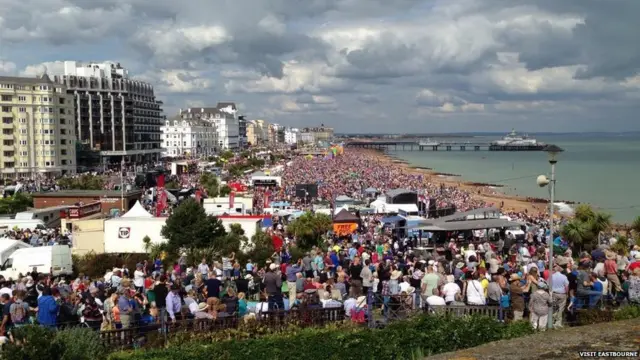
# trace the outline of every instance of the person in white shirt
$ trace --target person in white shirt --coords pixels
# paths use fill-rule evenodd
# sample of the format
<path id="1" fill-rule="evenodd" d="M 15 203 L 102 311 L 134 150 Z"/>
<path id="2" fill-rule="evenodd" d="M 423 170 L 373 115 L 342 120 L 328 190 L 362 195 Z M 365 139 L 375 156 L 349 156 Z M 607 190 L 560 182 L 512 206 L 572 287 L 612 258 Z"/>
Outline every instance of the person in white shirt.
<path id="1" fill-rule="evenodd" d="M 437 288 L 433 290 L 433 294 L 432 295 L 427 297 L 426 300 L 427 304 L 429 307 L 434 306 L 446 306 L 446 303 L 444 298 L 440 296 L 439 297 L 439 292 Z"/>
<path id="2" fill-rule="evenodd" d="M 141 263 L 136 265 L 136 269 L 134 272 L 134 285 L 136 289 L 138 292 L 142 292 L 144 287 L 144 283 L 145 275 L 143 271 L 142 272 L 142 267 Z"/>
<path id="3" fill-rule="evenodd" d="M 207 280 L 207 276 L 209 272 L 209 267 L 206 263 L 206 259 L 204 258 L 203 257 L 201 264 L 198 265 L 198 271 L 201 275 L 202 276 L 202 280 Z"/>
<path id="4" fill-rule="evenodd" d="M 442 290 L 442 294 L 444 297 L 446 304 L 450 304 L 450 303 L 454 302 L 457 294 L 461 293 L 461 290 L 457 283 L 455 283 L 455 277 L 452 275 L 447 275 L 446 279 L 447 283 L 443 286 Z"/>
<path id="5" fill-rule="evenodd" d="M 357 301 L 356 303 L 356 299 L 352 296 L 351 297 L 350 295 L 348 299 L 344 301 L 344 306 L 345 314 L 348 316 L 352 315 L 351 314 L 351 310 L 356 307 Z"/>
<path id="6" fill-rule="evenodd" d="M 1 289 L 0 290 L 0 295 L 4 294 L 8 294 L 10 298 L 13 296 L 12 293 L 13 291 L 7 285 L 7 283 L 3 283 L 3 285 Z"/>
<path id="7" fill-rule="evenodd" d="M 464 253 L 465 262 L 469 263 L 469 259 L 472 255 L 473 256 L 477 258 L 477 253 L 476 253 L 474 244 L 469 244 L 469 246 L 467 250 Z"/>
<path id="8" fill-rule="evenodd" d="M 467 303 L 470 305 L 486 305 L 486 300 L 484 294 L 484 290 L 479 280 L 479 276 L 477 272 L 474 272 L 472 279 L 468 280 L 466 285 Z"/>

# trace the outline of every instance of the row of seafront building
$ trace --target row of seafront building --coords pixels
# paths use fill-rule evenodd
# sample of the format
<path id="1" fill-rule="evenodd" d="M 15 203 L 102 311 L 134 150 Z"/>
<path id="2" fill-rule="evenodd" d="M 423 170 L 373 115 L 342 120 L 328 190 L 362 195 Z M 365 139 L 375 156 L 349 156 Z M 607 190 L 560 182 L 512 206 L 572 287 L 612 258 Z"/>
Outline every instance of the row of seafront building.
<path id="1" fill-rule="evenodd" d="M 234 150 L 252 145 L 312 143 L 333 138 L 333 129 L 323 127 L 298 130 L 269 123 L 264 120 L 248 120 L 237 114 L 238 110 L 233 102 L 219 103 L 213 107 L 182 109 L 177 116 L 167 119 L 163 112 L 163 102 L 157 99 L 152 84 L 130 78 L 128 70 L 119 64 L 107 63 L 83 63 L 65 60 L 63 74 L 49 76 L 46 72 L 36 77 L 14 77 L 0 76 L 0 169 L 0 177 L 13 179 L 56 176 L 75 172 L 80 165 L 90 167 L 102 164 L 115 164 L 121 161 L 143 163 L 156 161 L 162 157 L 212 155 L 227 149 Z"/>

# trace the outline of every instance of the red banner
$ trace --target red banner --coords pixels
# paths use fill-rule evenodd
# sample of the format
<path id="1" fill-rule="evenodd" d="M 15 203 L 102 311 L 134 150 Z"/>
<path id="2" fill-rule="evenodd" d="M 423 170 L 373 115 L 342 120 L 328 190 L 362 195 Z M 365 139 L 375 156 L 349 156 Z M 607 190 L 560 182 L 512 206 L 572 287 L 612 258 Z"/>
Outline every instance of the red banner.
<path id="1" fill-rule="evenodd" d="M 156 188 L 157 190 L 157 198 L 156 213 L 156 217 L 161 217 L 163 212 L 167 205 L 167 197 L 164 188 Z"/>
<path id="2" fill-rule="evenodd" d="M 229 195 L 229 208 L 232 209 L 234 208 L 235 192 L 231 191 Z"/>
<path id="3" fill-rule="evenodd" d="M 165 178 L 164 174 L 159 174 L 156 179 L 156 184 L 157 188 L 164 188 L 165 186 Z"/>
<path id="4" fill-rule="evenodd" d="M 276 235 L 272 235 L 272 242 L 273 246 L 276 251 L 280 251 L 284 243 L 282 239 Z"/>
<path id="5" fill-rule="evenodd" d="M 197 191 L 196 189 L 195 196 L 195 201 L 198 203 L 200 203 L 202 199 L 202 190 L 198 189 Z"/>
<path id="6" fill-rule="evenodd" d="M 270 192 L 268 191 L 264 193 L 264 201 L 263 208 L 269 208 L 270 201 L 269 203 Z"/>

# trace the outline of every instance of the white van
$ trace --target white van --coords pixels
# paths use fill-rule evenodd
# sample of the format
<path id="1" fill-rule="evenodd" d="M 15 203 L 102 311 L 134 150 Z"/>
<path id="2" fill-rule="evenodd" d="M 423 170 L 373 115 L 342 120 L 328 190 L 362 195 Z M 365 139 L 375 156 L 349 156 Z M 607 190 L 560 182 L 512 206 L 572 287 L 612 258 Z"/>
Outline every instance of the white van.
<path id="1" fill-rule="evenodd" d="M 17 279 L 19 274 L 25 275 L 31 272 L 35 266 L 38 273 L 48 274 L 51 270 L 54 276 L 68 275 L 72 275 L 72 264 L 71 247 L 64 245 L 55 245 L 53 246 L 45 246 L 19 249 L 12 253 L 0 268 L 0 275 L 6 279 L 10 278 Z"/>
<path id="2" fill-rule="evenodd" d="M 23 220 L 6 218 L 2 218 L 0 221 L 0 228 L 5 228 L 8 230 L 12 230 L 17 229 L 21 231 L 23 230 L 46 229 L 46 225 L 44 221 L 40 219 Z"/>

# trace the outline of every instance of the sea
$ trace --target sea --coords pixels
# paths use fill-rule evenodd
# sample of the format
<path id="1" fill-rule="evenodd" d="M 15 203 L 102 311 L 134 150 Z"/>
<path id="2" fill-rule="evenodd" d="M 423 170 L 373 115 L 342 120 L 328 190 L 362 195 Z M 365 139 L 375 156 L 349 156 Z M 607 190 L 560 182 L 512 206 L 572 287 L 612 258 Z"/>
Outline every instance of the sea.
<path id="1" fill-rule="evenodd" d="M 611 214 L 615 222 L 628 223 L 640 215 L 640 133 L 574 133 L 570 134 L 529 134 L 529 136 L 547 144 L 555 144 L 566 150 L 557 157 L 555 203 L 565 211 L 570 211 L 565 202 L 587 203 L 600 210 Z M 495 190 L 511 195 L 545 198 L 549 197 L 549 187 L 540 188 L 536 183 L 536 178 L 542 174 L 549 176 L 551 170 L 547 154 L 543 152 L 504 152 L 444 150 L 437 151 L 387 151 L 388 154 L 405 161 L 411 166 L 429 168 L 436 172 L 460 175 L 460 180 L 501 185 Z M 500 139 L 506 134 L 467 134 L 453 137 L 444 137 L 432 136 L 429 140 L 455 141 L 453 140 L 488 142 Z"/>

